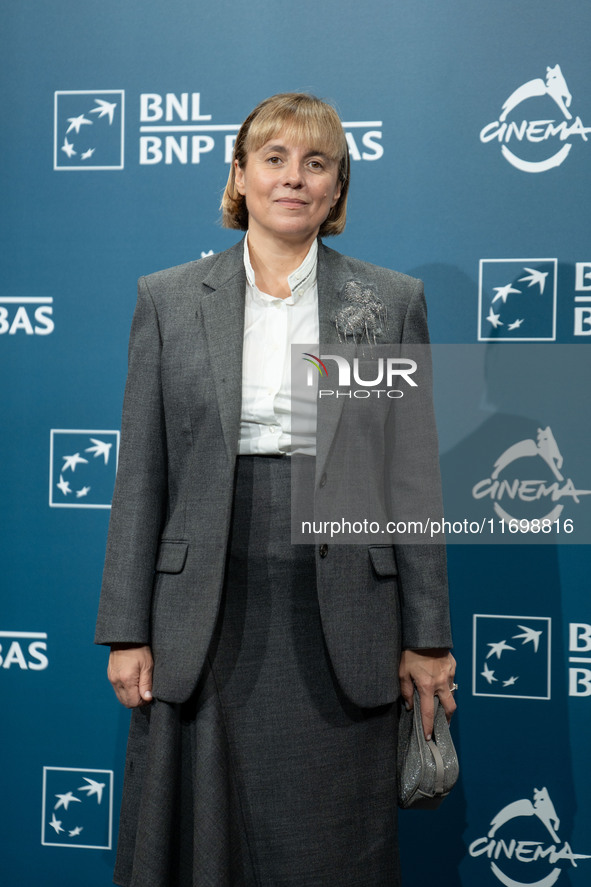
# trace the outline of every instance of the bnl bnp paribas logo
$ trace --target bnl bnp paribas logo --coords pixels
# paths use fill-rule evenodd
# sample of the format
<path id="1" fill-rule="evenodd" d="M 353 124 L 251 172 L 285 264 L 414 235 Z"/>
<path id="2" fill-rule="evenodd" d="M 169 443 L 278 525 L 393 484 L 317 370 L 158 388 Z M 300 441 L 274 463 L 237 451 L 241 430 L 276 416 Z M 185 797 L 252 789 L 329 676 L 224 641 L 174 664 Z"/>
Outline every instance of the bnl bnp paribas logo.
<path id="1" fill-rule="evenodd" d="M 545 77 L 531 79 L 514 89 L 503 104 L 498 119 L 487 124 L 480 132 L 480 141 L 484 143 L 493 142 L 500 144 L 502 156 L 514 167 L 526 173 L 542 173 L 557 167 L 564 163 L 575 143 L 587 143 L 591 127 L 584 126 L 580 116 L 574 116 L 570 109 L 573 101 L 572 96 L 561 68 L 558 64 L 546 68 Z"/>
<path id="2" fill-rule="evenodd" d="M 50 431 L 50 454 L 49 503 L 50 507 L 72 508 L 110 508 L 117 467 L 120 431 L 56 429 Z"/>
<path id="3" fill-rule="evenodd" d="M 16 631 L 0 630 L 0 668 L 7 671 L 11 668 L 13 672 L 26 671 L 37 672 L 47 670 L 49 663 L 47 649 L 48 636 L 46 632 L 30 631 Z"/>
<path id="4" fill-rule="evenodd" d="M 149 92 L 139 94 L 137 145 L 134 152 L 141 166 L 199 165 L 209 156 L 230 164 L 240 123 L 214 122 L 213 113 L 208 113 L 200 92 L 162 93 Z M 54 170 L 120 170 L 124 168 L 125 90 L 59 90 L 54 93 Z M 381 119 L 343 122 L 351 161 L 375 161 L 383 156 L 382 132 L 383 124 Z"/>
<path id="5" fill-rule="evenodd" d="M 549 700 L 551 696 L 551 619 L 547 617 L 524 617 L 483 614 L 473 614 L 473 695 L 478 696 Z"/>
<path id="6" fill-rule="evenodd" d="M 557 286 L 557 258 L 527 258 L 523 259 L 480 259 L 479 275 L 478 340 L 486 342 L 556 341 Z"/>
<path id="7" fill-rule="evenodd" d="M 557 278 L 558 258 L 536 258 L 506 259 L 480 259 L 479 269 L 478 341 L 489 342 L 551 342 L 557 339 Z M 591 262 L 579 261 L 574 264 L 573 336 L 591 336 Z"/>
<path id="8" fill-rule="evenodd" d="M 103 770 L 45 766 L 43 770 L 41 842 L 44 846 L 110 850 L 112 846 L 113 818 L 113 770 Z"/>
<path id="9" fill-rule="evenodd" d="M 552 622 L 550 617 L 485 614 L 473 614 L 473 660 L 472 691 L 474 696 L 513 699 L 546 700 L 551 699 L 552 635 Z M 591 625 L 583 622 L 573 622 L 568 624 L 568 697 L 590 700 L 591 696 Z"/>
<path id="10" fill-rule="evenodd" d="M 124 90 L 69 90 L 54 92 L 54 170 L 121 170 L 124 166 Z"/>
<path id="11" fill-rule="evenodd" d="M 559 836 L 560 820 L 547 788 L 533 788 L 532 799 L 525 797 L 511 801 L 499 810 L 490 821 L 487 833 L 471 842 L 469 846 L 470 857 L 486 863 L 492 876 L 505 887 L 551 887 L 556 884 L 565 870 L 578 867 L 579 861 L 591 859 L 591 855 L 574 852 L 569 843 Z"/>

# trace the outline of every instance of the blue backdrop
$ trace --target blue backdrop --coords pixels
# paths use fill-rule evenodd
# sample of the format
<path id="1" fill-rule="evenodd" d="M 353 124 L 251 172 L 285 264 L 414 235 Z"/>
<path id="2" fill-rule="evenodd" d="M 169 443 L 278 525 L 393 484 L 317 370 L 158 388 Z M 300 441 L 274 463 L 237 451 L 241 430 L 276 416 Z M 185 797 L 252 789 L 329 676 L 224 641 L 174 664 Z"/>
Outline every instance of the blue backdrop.
<path id="1" fill-rule="evenodd" d="M 474 3 L 469 0 L 387 0 L 261 3 L 135 0 L 82 4 L 67 0 L 24 0 L 2 8 L 3 205 L 0 297 L 2 562 L 0 622 L 2 884 L 103 887 L 111 883 L 128 713 L 119 706 L 105 678 L 107 652 L 92 643 L 118 442 L 127 342 L 138 276 L 229 247 L 238 237 L 218 223 L 218 202 L 228 173 L 228 153 L 239 123 L 259 100 L 275 92 L 304 89 L 334 101 L 347 128 L 353 167 L 348 229 L 330 244 L 340 251 L 424 278 L 434 342 L 478 344 L 485 352 L 493 338 L 526 353 L 530 341 L 586 346 L 591 343 L 591 249 L 589 245 L 591 165 L 591 67 L 588 40 L 591 12 L 586 0 Z M 437 814 L 401 813 L 403 864 L 409 885 L 552 885 L 580 887 L 591 882 L 591 810 L 587 739 L 591 722 L 591 639 L 587 545 L 562 545 L 560 537 L 550 546 L 455 545 L 449 551 L 459 708 L 453 727 L 463 766 L 460 785 Z M 493 460 L 520 441 L 537 456 L 535 429 L 516 424 L 513 438 L 498 438 L 493 407 L 475 395 L 477 413 L 459 440 L 442 441 L 444 470 L 484 456 L 476 480 L 489 476 Z M 590 461 L 554 422 L 551 435 L 564 461 L 562 473 L 584 491 L 591 487 Z M 589 396 L 581 383 L 570 396 L 573 416 L 589 414 Z M 566 498 L 564 518 L 591 508 L 590 497 Z M 507 386 L 520 390 L 519 363 Z M 537 422 L 550 428 L 542 402 Z"/>

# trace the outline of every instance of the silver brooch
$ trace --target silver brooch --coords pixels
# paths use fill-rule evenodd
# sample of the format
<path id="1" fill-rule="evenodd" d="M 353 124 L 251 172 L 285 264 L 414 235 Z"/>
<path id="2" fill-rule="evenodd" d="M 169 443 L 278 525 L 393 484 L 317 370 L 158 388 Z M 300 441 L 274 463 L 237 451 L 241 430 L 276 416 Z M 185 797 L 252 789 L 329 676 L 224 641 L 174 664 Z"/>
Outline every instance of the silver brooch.
<path id="1" fill-rule="evenodd" d="M 369 344 L 376 344 L 377 338 L 383 335 L 387 319 L 387 312 L 386 307 L 376 294 L 373 286 L 354 280 L 348 280 L 344 286 L 341 296 L 346 304 L 336 313 L 335 322 L 339 340 L 346 343 L 351 339 L 356 343 L 361 343 L 365 337 Z"/>

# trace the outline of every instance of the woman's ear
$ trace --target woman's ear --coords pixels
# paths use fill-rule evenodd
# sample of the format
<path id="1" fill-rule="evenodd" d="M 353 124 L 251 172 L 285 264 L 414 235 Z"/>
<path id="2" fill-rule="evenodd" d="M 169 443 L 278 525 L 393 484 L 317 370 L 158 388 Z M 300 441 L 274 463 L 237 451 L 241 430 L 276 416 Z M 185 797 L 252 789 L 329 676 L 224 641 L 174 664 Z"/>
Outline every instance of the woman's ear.
<path id="1" fill-rule="evenodd" d="M 337 182 L 336 184 L 332 202 L 331 205 L 331 210 L 336 205 L 341 195 L 342 190 L 342 186 L 341 182 L 337 178 Z"/>
<path id="2" fill-rule="evenodd" d="M 244 197 L 245 192 L 244 171 L 239 164 L 238 160 L 234 160 L 234 167 L 235 187 L 238 192 Z"/>

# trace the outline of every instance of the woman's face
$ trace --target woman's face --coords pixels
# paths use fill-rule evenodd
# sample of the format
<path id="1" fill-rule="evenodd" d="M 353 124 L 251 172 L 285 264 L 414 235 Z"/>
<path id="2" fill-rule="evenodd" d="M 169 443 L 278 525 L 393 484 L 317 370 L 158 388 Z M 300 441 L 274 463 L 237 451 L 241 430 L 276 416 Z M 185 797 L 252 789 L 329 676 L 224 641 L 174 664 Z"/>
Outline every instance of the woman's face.
<path id="1" fill-rule="evenodd" d="M 235 160 L 236 188 L 245 198 L 249 216 L 249 232 L 296 242 L 315 239 L 320 227 L 339 198 L 342 189 L 338 180 L 338 164 L 312 145 L 296 143 L 279 133 L 257 150 L 248 154 L 245 165 L 241 168 Z"/>

